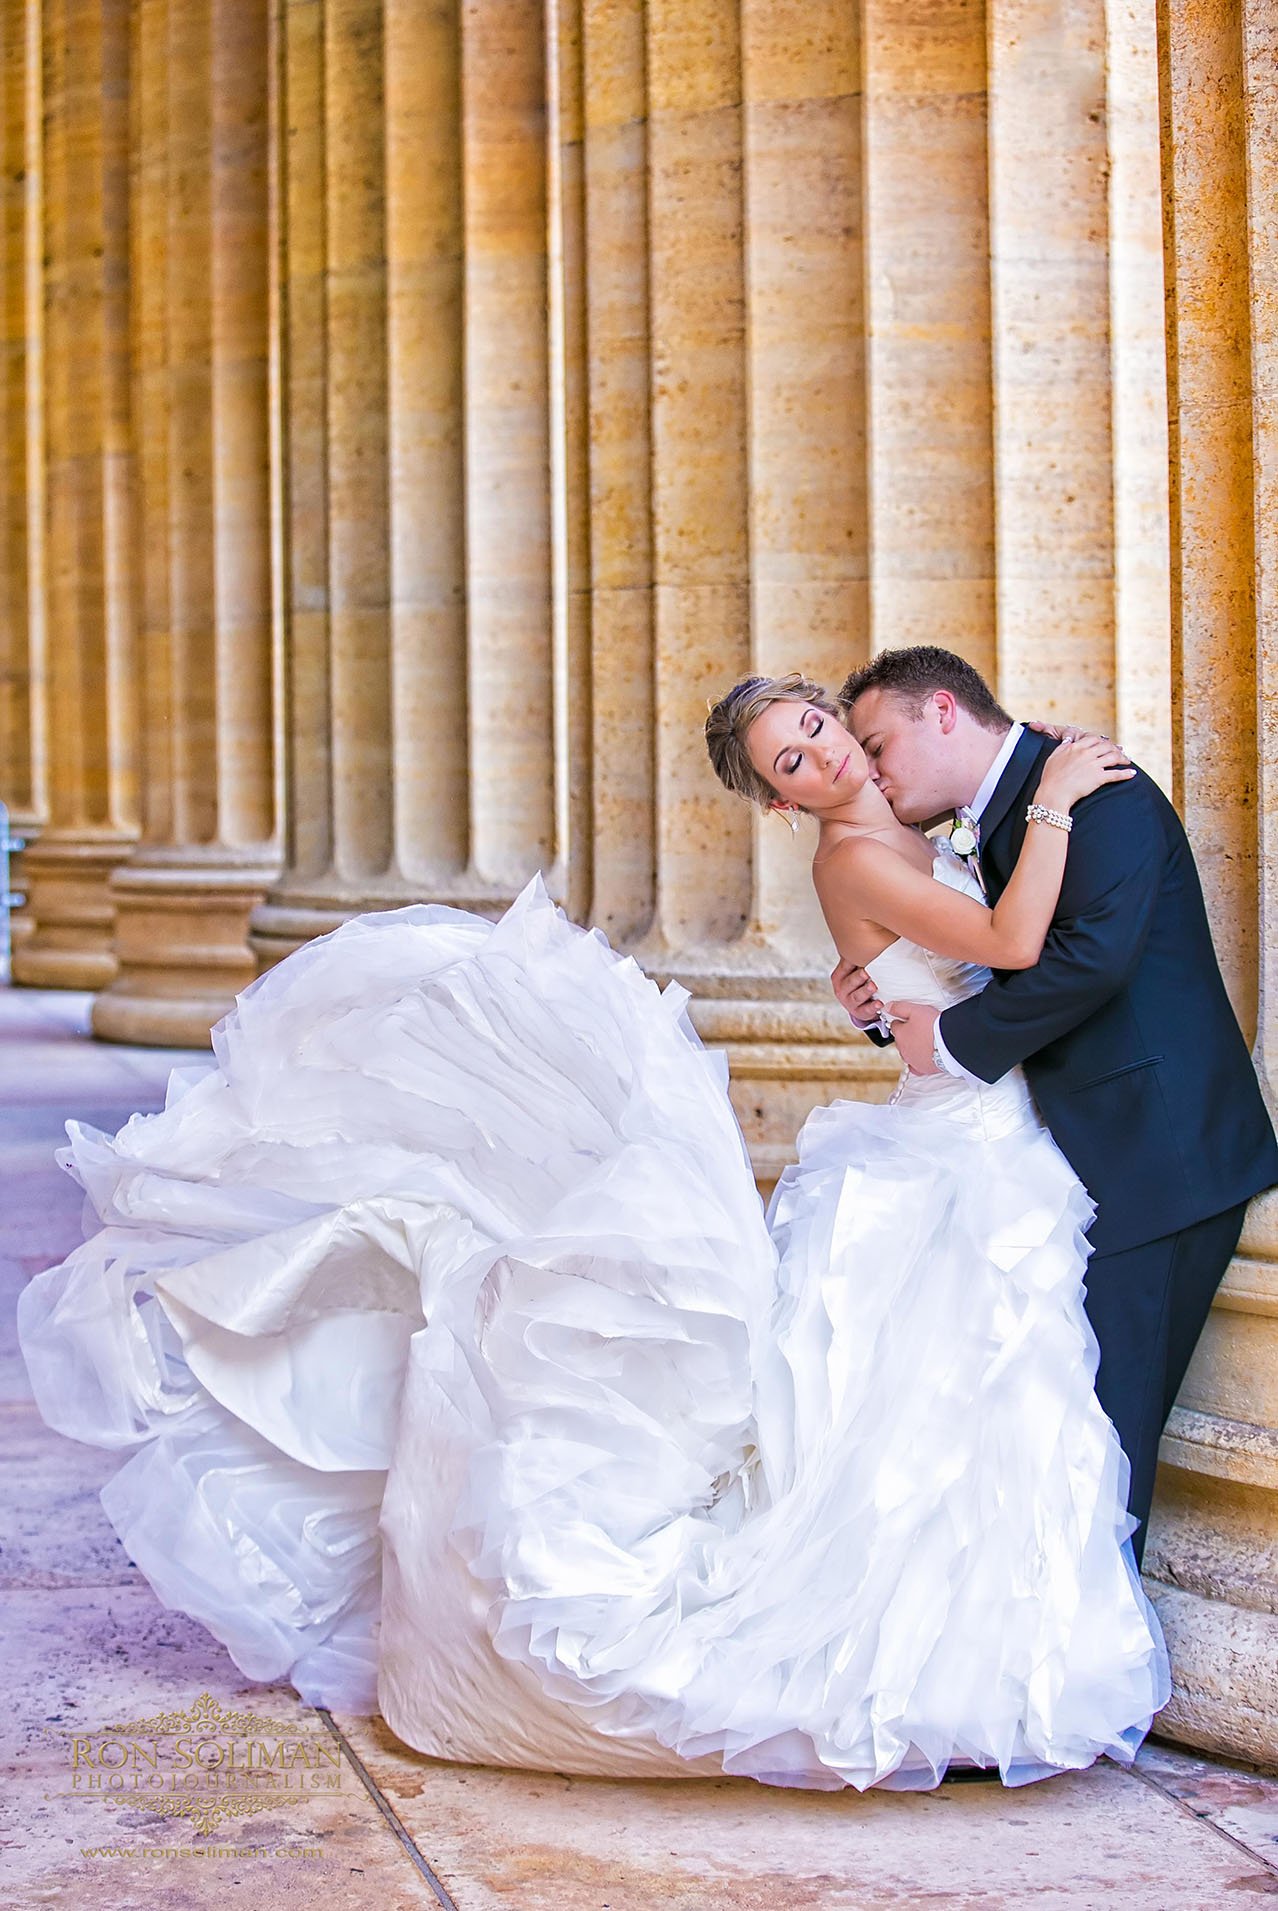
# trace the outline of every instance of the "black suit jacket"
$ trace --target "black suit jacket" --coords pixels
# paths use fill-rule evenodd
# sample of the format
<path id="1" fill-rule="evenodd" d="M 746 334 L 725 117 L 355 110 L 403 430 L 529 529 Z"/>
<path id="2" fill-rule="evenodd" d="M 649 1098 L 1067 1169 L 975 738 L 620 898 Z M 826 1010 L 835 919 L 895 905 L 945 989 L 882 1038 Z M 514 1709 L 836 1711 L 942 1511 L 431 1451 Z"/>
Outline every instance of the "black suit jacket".
<path id="1" fill-rule="evenodd" d="M 1113 1252 L 1161 1237 L 1232 1207 L 1278 1181 L 1278 1143 L 1217 963 L 1192 853 L 1178 814 L 1155 783 L 1141 771 L 1130 781 L 1108 786 L 1076 804 L 1062 893 L 1040 962 L 1032 969 L 998 974 L 980 994 L 943 1012 L 940 1029 L 952 1057 L 987 1083 L 1021 1063 L 1047 1127 L 1098 1205 L 1090 1238 L 1096 1252 Z M 991 903 L 1003 892 L 1025 837 L 1025 811 L 1053 742 L 1028 730 L 1019 741 L 981 820 L 981 865 Z"/>

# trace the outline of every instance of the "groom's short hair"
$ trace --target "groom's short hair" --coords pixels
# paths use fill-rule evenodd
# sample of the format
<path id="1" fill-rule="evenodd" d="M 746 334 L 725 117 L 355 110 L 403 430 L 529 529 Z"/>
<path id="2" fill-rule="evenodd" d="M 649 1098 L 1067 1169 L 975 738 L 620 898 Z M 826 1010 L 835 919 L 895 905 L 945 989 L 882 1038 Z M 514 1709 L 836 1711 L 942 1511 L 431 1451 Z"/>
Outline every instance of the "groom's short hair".
<path id="1" fill-rule="evenodd" d="M 917 718 L 930 695 L 943 688 L 981 727 L 1003 730 L 1013 723 L 977 670 L 959 655 L 937 646 L 920 645 L 884 651 L 865 666 L 849 674 L 837 698 L 845 715 L 860 696 L 874 689 L 898 696 Z"/>

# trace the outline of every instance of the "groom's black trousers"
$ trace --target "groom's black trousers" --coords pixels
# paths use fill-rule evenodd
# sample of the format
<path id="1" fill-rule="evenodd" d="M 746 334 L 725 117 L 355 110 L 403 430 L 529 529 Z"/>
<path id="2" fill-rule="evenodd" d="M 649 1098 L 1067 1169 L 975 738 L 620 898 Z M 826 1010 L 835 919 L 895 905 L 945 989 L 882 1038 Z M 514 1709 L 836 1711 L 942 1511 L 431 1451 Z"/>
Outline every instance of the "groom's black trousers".
<path id="1" fill-rule="evenodd" d="M 1171 1235 L 1120 1252 L 1093 1255 L 1087 1268 L 1085 1308 L 1102 1349 L 1095 1387 L 1099 1401 L 1113 1423 L 1131 1468 L 1128 1510 L 1142 1522 L 1131 1538 L 1138 1565 L 1142 1559 L 1156 1474 L 1159 1440 L 1207 1317 L 1215 1293 L 1238 1243 L 1246 1210 L 1246 1202 Z"/>

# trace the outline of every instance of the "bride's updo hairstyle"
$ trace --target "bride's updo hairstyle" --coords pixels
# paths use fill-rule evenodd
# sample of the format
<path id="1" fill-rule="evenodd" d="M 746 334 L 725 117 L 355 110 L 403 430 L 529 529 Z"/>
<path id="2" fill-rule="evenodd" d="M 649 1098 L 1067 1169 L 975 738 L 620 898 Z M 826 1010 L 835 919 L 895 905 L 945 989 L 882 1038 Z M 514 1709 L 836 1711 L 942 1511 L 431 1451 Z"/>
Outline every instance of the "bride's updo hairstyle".
<path id="1" fill-rule="evenodd" d="M 725 787 L 767 811 L 778 799 L 778 791 L 756 770 L 748 754 L 746 738 L 754 722 L 772 703 L 790 702 L 817 707 L 836 717 L 839 713 L 824 688 L 796 671 L 779 677 L 753 676 L 739 682 L 711 707 L 705 726 L 706 744 L 714 771 Z"/>

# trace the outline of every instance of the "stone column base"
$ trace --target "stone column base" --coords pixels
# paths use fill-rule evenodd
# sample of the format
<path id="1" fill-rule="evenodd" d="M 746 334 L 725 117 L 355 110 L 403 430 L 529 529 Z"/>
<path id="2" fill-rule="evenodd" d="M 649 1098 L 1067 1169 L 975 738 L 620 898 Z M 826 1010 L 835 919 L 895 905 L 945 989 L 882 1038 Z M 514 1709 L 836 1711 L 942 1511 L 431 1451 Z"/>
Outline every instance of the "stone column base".
<path id="1" fill-rule="evenodd" d="M 1278 1575 L 1275 1571 L 1275 1536 L 1278 1532 L 1278 1430 L 1178 1405 L 1173 1411 L 1160 1448 L 1161 1464 L 1144 1565 L 1145 1586 L 1164 1626 L 1171 1662 L 1174 1694 L 1154 1725 L 1158 1736 L 1278 1771 Z M 1215 1306 L 1227 1316 L 1259 1298 L 1278 1302 L 1278 1284 L 1271 1283 L 1270 1296 L 1248 1293 L 1248 1263 L 1235 1261 Z M 1205 1354 L 1212 1354 L 1210 1324 Z"/>
<path id="2" fill-rule="evenodd" d="M 1173 1696 L 1155 1724 L 1159 1736 L 1278 1770 L 1278 1252 L 1278 1190 L 1252 1202 L 1237 1255 L 1223 1279 L 1160 1446 L 1160 1465 L 1144 1565 L 1145 1584 L 1164 1624 L 1172 1664 Z"/>
<path id="3" fill-rule="evenodd" d="M 64 832 L 49 828 L 21 854 L 21 884 L 27 896 L 22 933 L 14 939 L 12 981 L 28 987 L 96 990 L 109 985 L 117 969 L 113 946 L 114 904 L 110 890 L 111 875 L 132 852 L 134 842 L 116 835 Z"/>
<path id="4" fill-rule="evenodd" d="M 690 991 L 689 1015 L 702 1041 L 725 1056 L 729 1071 L 729 1090 L 761 1192 L 769 1195 L 784 1167 L 797 1159 L 796 1138 L 812 1109 L 840 1100 L 887 1102 L 900 1077 L 897 1049 L 872 1045 L 833 998 L 827 972 L 811 969 L 802 957 L 744 938 L 712 952 L 673 948 L 641 940 L 628 951 L 660 986 L 673 981 Z"/>
<path id="5" fill-rule="evenodd" d="M 275 902 L 262 902 L 252 911 L 248 941 L 260 975 L 315 938 L 330 933 L 355 914 L 362 913 L 359 909 L 326 908 L 288 905 Z"/>
<path id="6" fill-rule="evenodd" d="M 18 950 L 29 941 L 35 926 L 24 907 L 12 912 L 10 923 L 10 946 L 11 958 L 15 956 Z"/>
<path id="7" fill-rule="evenodd" d="M 277 873 L 270 865 L 227 862 L 224 854 L 202 867 L 190 852 L 145 852 L 117 871 L 110 884 L 116 915 L 117 977 L 93 1004 L 92 1033 L 104 1040 L 159 1047 L 208 1047 L 211 1028 L 232 1008 L 236 993 L 253 980 L 257 967 L 248 943 L 248 918 Z"/>
<path id="8" fill-rule="evenodd" d="M 9 868 L 10 890 L 25 895 L 29 889 L 25 873 L 25 859 L 32 852 L 42 827 L 39 820 L 19 812 L 10 814 L 9 825 L 13 835 L 23 840 L 25 847 L 12 856 Z M 14 952 L 22 944 L 28 942 L 35 928 L 34 919 L 25 903 L 11 911 L 9 926 L 11 961 Z"/>
<path id="9" fill-rule="evenodd" d="M 1146 1587 L 1164 1629 L 1172 1665 L 1173 1691 L 1171 1700 L 1154 1722 L 1154 1736 L 1241 1761 L 1278 1773 L 1278 1615 L 1232 1606 L 1221 1600 L 1151 1582 Z"/>
<path id="10" fill-rule="evenodd" d="M 895 1048 L 879 1048 L 851 1027 L 847 1016 L 833 1001 L 722 999 L 695 995 L 688 1009 L 694 1026 L 706 1044 L 724 1054 L 729 1066 L 729 1092 L 749 1150 L 757 1184 L 767 1197 L 785 1166 L 796 1159 L 796 1137 L 811 1109 L 840 1099 L 885 1103 L 899 1080 L 900 1066 Z"/>
<path id="11" fill-rule="evenodd" d="M 262 973 L 311 940 L 335 930 L 356 915 L 386 911 L 415 904 L 434 903 L 464 909 L 489 918 L 499 917 L 514 900 L 516 891 L 458 874 L 437 879 L 424 894 L 422 887 L 400 878 L 389 877 L 372 892 L 330 881 L 311 889 L 299 882 L 278 889 L 252 911 L 249 940 L 257 962 L 258 973 Z"/>

